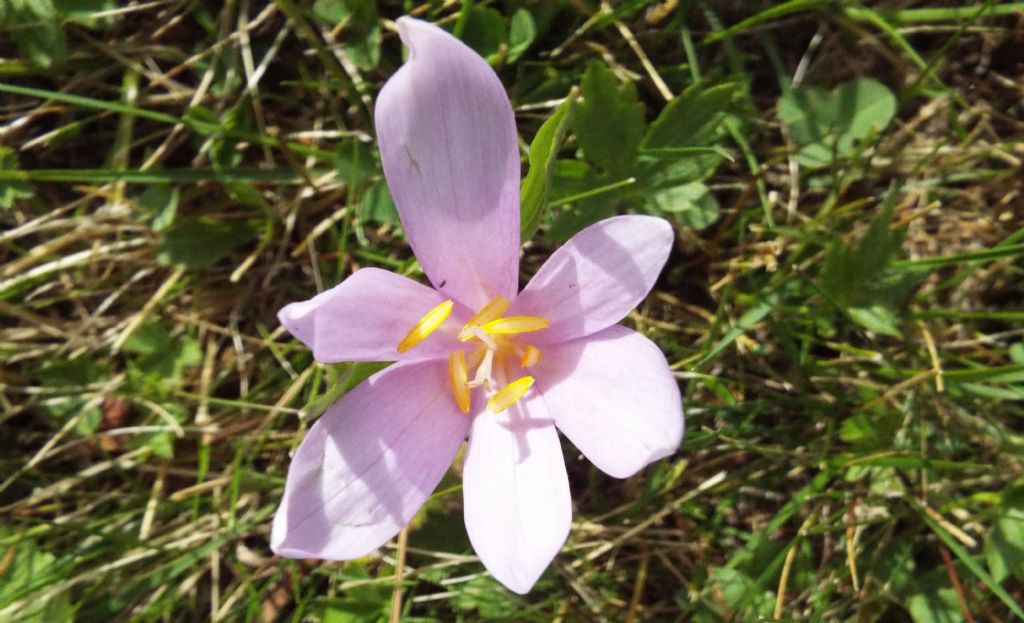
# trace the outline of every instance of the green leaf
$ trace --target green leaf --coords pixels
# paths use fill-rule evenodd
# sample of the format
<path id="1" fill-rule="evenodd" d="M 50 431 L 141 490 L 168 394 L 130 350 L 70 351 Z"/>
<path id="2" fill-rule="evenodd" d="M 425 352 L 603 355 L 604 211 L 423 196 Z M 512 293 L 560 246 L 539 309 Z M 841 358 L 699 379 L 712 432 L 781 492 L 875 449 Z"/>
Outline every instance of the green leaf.
<path id="1" fill-rule="evenodd" d="M 21 52 L 29 58 L 32 63 L 44 69 L 48 69 L 63 62 L 66 55 L 66 39 L 61 26 L 61 16 L 52 0 L 23 0 L 19 2 L 10 2 L 5 11 L 0 12 L 0 32 L 5 32 L 18 46 Z"/>
<path id="2" fill-rule="evenodd" d="M 0 179 L 0 208 L 10 208 L 15 200 L 21 198 L 25 198 L 33 196 L 34 190 L 30 183 L 20 180 L 4 180 Z M 9 148 L 0 146 L 0 170 L 13 171 L 19 171 L 19 163 L 17 155 L 15 151 Z"/>
<path id="3" fill-rule="evenodd" d="M 145 443 L 156 457 L 167 459 L 172 459 L 174 456 L 174 435 L 170 432 L 157 432 L 145 438 Z"/>
<path id="4" fill-rule="evenodd" d="M 772 592 L 758 586 L 754 579 L 738 570 L 723 566 L 714 568 L 712 582 L 716 592 L 720 591 L 721 598 L 732 609 L 741 609 L 746 612 L 748 607 L 752 609 L 752 618 L 759 619 L 768 617 L 772 614 L 775 600 Z"/>
<path id="5" fill-rule="evenodd" d="M 1004 603 L 1018 619 L 1024 620 L 1024 608 L 997 582 L 990 575 L 969 552 L 965 551 L 958 541 L 951 536 L 948 532 L 921 509 L 912 498 L 907 498 L 919 510 L 921 518 L 935 534 L 951 551 L 956 557 L 975 577 L 982 584 Z"/>
<path id="6" fill-rule="evenodd" d="M 502 587 L 489 574 L 457 585 L 452 585 L 455 593 L 451 600 L 452 604 L 460 611 L 467 612 L 477 611 L 482 620 L 516 620 L 522 612 L 522 605 L 517 597 Z"/>
<path id="7" fill-rule="evenodd" d="M 863 78 L 843 83 L 830 93 L 815 87 L 803 87 L 789 90 L 779 98 L 777 106 L 778 115 L 792 138 L 800 148 L 799 157 L 801 164 L 810 167 L 828 166 L 836 157 L 846 157 L 854 153 L 857 143 L 888 126 L 896 113 L 896 98 L 888 88 L 877 81 Z"/>
<path id="8" fill-rule="evenodd" d="M 571 124 L 587 160 L 596 165 L 607 174 L 609 179 L 629 177 L 634 171 L 637 153 L 645 132 L 644 107 L 638 98 L 635 85 L 631 82 L 619 85 L 614 73 L 600 62 L 593 62 L 588 67 L 584 75 L 581 87 L 583 100 L 578 107 Z"/>
<path id="9" fill-rule="evenodd" d="M 883 274 L 890 265 L 900 246 L 902 235 L 890 229 L 893 203 L 890 196 L 886 200 L 882 210 L 871 223 L 865 235 L 856 246 L 849 245 L 837 237 L 826 255 L 822 271 L 822 289 L 840 308 L 867 307 L 880 302 L 874 295 L 882 285 L 889 285 L 883 281 Z"/>
<path id="10" fill-rule="evenodd" d="M 461 38 L 465 43 L 490 62 L 507 40 L 505 21 L 500 12 L 490 7 L 475 6 L 469 12 Z"/>
<path id="11" fill-rule="evenodd" d="M 335 166 L 341 179 L 351 185 L 356 185 L 369 179 L 377 174 L 377 168 L 371 155 L 369 146 L 361 141 L 353 140 L 342 144 L 338 147 L 335 158 Z"/>
<path id="12" fill-rule="evenodd" d="M 893 311 L 881 305 L 875 305 L 868 307 L 856 307 L 846 310 L 854 321 L 871 331 L 894 337 L 901 338 L 902 334 L 898 326 L 898 319 Z"/>
<path id="13" fill-rule="evenodd" d="M 546 232 L 546 237 L 549 241 L 558 242 L 566 240 L 581 229 L 602 219 L 614 215 L 616 210 L 614 190 L 607 194 L 589 194 L 599 189 L 602 180 L 588 163 L 576 160 L 558 160 L 555 165 L 555 180 L 551 189 L 551 197 L 548 203 L 551 208 L 551 222 Z"/>
<path id="14" fill-rule="evenodd" d="M 699 181 L 674 187 L 655 192 L 649 197 L 648 206 L 652 211 L 668 215 L 674 215 L 685 225 L 694 229 L 703 229 L 715 223 L 719 217 L 719 204 L 706 186 Z"/>
<path id="15" fill-rule="evenodd" d="M 35 599 L 31 596 L 45 593 L 46 589 L 58 583 L 65 572 L 52 554 L 38 548 L 34 542 L 26 539 L 18 538 L 13 545 L 3 547 L 5 554 L 14 556 L 5 562 L 5 570 L 0 576 L 0 609 L 4 609 L 11 618 L 7 620 L 23 623 L 48 623 L 52 621 L 70 621 L 74 618 L 68 594 L 64 592 L 49 594 L 46 600 Z M 20 602 L 20 607 L 13 610 L 5 610 L 15 602 Z M 0 536 L 8 537 L 7 529 L 2 529 Z"/>
<path id="16" fill-rule="evenodd" d="M 182 221 L 164 232 L 156 247 L 158 262 L 163 265 L 182 265 L 190 269 L 200 269 L 208 267 L 225 257 L 237 247 L 253 238 L 256 231 L 254 224 L 246 221 L 222 221 L 207 217 L 200 217 Z"/>
<path id="17" fill-rule="evenodd" d="M 695 84 L 669 102 L 649 128 L 642 142 L 643 149 L 707 145 L 714 138 L 716 129 L 735 92 L 735 84 L 729 83 L 705 89 Z"/>
<path id="18" fill-rule="evenodd" d="M 369 186 L 363 196 L 360 206 L 361 219 L 366 222 L 373 223 L 396 225 L 400 224 L 396 206 L 385 182 L 380 180 Z"/>
<path id="19" fill-rule="evenodd" d="M 379 63 L 381 34 L 379 16 L 376 3 L 372 0 L 315 0 L 312 9 L 312 14 L 315 19 L 332 28 L 343 22 L 344 26 L 340 34 L 341 40 L 345 42 L 344 50 L 349 59 L 362 69 L 373 69 Z"/>
<path id="20" fill-rule="evenodd" d="M 525 241 L 531 239 L 543 220 L 548 203 L 549 192 L 553 183 L 558 151 L 561 147 L 575 111 L 578 92 L 574 88 L 563 102 L 541 126 L 530 146 L 529 155 L 529 171 L 521 186 L 521 238 Z"/>
<path id="21" fill-rule="evenodd" d="M 303 409 L 303 418 L 311 420 L 317 418 L 325 412 L 334 402 L 357 385 L 377 372 L 389 366 L 391 362 L 354 362 L 340 365 L 346 369 L 340 375 L 337 380 L 326 392 L 307 403 Z"/>
<path id="22" fill-rule="evenodd" d="M 1020 581 L 1024 581 L 1024 485 L 1018 484 L 1007 488 L 1001 495 L 1001 502 L 997 510 L 998 516 L 985 538 L 984 552 L 989 570 L 994 580 L 1001 583 L 1011 575 Z"/>
<path id="23" fill-rule="evenodd" d="M 948 587 L 942 587 L 936 584 L 909 596 L 906 601 L 906 607 L 914 623 L 962 623 L 963 616 L 955 590 Z"/>
<path id="24" fill-rule="evenodd" d="M 151 322 L 135 330 L 124 343 L 122 350 L 132 355 L 132 367 L 144 375 L 151 375 L 160 381 L 179 382 L 185 369 L 197 367 L 201 362 L 202 353 L 198 341 L 192 336 L 185 334 L 173 337 L 168 329 L 161 322 Z"/>
<path id="25" fill-rule="evenodd" d="M 151 225 L 154 231 L 162 231 L 168 228 L 173 222 L 177 213 L 180 197 L 180 190 L 178 186 L 167 184 L 152 184 L 137 199 L 138 203 L 149 212 L 154 215 Z"/>
<path id="26" fill-rule="evenodd" d="M 536 27 L 532 14 L 524 8 L 520 8 L 513 15 L 511 19 L 508 40 L 509 47 L 508 52 L 507 59 L 509 63 L 513 63 L 521 57 L 524 52 L 528 49 L 535 39 L 537 34 Z"/>

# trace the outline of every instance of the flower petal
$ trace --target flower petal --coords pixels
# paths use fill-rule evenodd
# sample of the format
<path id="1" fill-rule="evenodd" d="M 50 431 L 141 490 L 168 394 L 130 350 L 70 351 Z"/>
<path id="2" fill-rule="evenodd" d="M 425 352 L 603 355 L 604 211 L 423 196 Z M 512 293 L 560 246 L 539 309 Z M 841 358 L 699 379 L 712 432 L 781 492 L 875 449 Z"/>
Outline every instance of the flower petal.
<path id="1" fill-rule="evenodd" d="M 344 560 L 366 555 L 390 539 L 411 519 L 441 480 L 468 431 L 469 419 L 459 412 L 448 387 L 446 364 L 432 361 L 397 364 L 375 375 L 343 397 L 310 429 L 291 462 L 282 503 L 274 519 L 271 541 L 273 552 L 286 557 Z"/>
<path id="2" fill-rule="evenodd" d="M 618 322 L 646 296 L 654 284 L 671 251 L 674 231 L 666 220 L 657 217 L 631 215 L 609 218 L 584 229 L 553 253 L 515 301 L 507 315 L 520 314 L 545 317 L 550 323 L 550 328 L 537 333 L 533 340 L 539 343 L 554 343 L 570 340 L 597 332 Z"/>
<path id="3" fill-rule="evenodd" d="M 609 475 L 620 478 L 628 477 L 649 463 L 671 454 L 678 448 L 683 435 L 684 419 L 679 388 L 660 349 L 643 335 L 621 326 L 613 326 L 599 333 L 574 341 L 545 348 L 541 362 L 531 369 L 543 400 L 558 427 L 589 460 Z"/>
<path id="4" fill-rule="evenodd" d="M 457 319 L 450 319 L 452 334 L 440 328 L 418 345 L 403 353 L 397 352 L 397 346 L 422 317 L 445 299 L 435 290 L 397 274 L 374 268 L 366 268 L 357 271 L 338 285 L 307 301 L 287 305 L 278 312 L 283 327 L 312 349 L 315 360 L 326 363 L 349 361 L 403 361 L 446 358 L 448 353 L 459 345 L 455 337 Z"/>
<path id="5" fill-rule="evenodd" d="M 520 160 L 513 111 L 499 78 L 479 55 L 440 28 L 425 22 L 404 17 L 398 20 L 400 35 L 411 51 L 407 63 L 384 85 L 377 100 L 375 118 L 379 146 L 385 175 L 411 246 L 429 279 L 440 292 L 477 311 L 497 294 L 512 298 L 518 286 Z"/>
<path id="6" fill-rule="evenodd" d="M 567 476 L 557 433 L 541 401 L 535 397 L 524 399 L 498 415 L 485 412 L 474 418 L 463 471 L 465 519 L 468 534 L 474 549 L 492 575 L 511 590 L 521 594 L 527 593 L 560 549 L 567 537 L 571 521 L 571 501 Z"/>

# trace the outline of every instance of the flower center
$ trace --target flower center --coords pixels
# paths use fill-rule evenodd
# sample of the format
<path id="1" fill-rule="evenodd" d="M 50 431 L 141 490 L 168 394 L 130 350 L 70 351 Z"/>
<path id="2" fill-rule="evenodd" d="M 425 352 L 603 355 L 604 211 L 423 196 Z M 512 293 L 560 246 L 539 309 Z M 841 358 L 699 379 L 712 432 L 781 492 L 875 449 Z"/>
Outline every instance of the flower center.
<path id="1" fill-rule="evenodd" d="M 471 390 L 482 386 L 488 398 L 486 409 L 492 413 L 500 413 L 514 404 L 530 389 L 534 382 L 534 377 L 524 375 L 509 381 L 510 368 L 517 363 L 522 371 L 541 361 L 541 351 L 534 345 L 517 343 L 514 336 L 547 328 L 549 324 L 545 318 L 532 316 L 503 316 L 511 303 L 504 296 L 497 296 L 480 309 L 462 328 L 457 335 L 458 341 L 476 344 L 467 357 L 467 351 L 460 349 L 451 352 L 449 356 L 449 381 L 454 398 L 461 412 L 469 414 L 471 402 Z M 447 300 L 425 314 L 397 346 L 398 352 L 404 352 L 418 344 L 443 325 L 451 313 L 454 302 Z"/>

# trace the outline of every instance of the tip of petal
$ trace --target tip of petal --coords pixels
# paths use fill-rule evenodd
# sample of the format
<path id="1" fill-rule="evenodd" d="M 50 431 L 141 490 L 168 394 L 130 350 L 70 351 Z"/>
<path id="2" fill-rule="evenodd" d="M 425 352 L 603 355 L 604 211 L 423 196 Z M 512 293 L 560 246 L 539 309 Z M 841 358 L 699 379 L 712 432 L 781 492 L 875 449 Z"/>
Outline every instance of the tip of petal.
<path id="1" fill-rule="evenodd" d="M 314 329 L 314 312 L 317 306 L 312 300 L 288 304 L 278 312 L 278 318 L 281 324 L 294 336 L 305 343 L 309 342 Z"/>
<path id="2" fill-rule="evenodd" d="M 410 54 L 410 58 L 414 57 L 417 52 L 417 42 L 424 36 L 436 35 L 440 34 L 457 41 L 454 37 L 442 29 L 429 22 L 409 17 L 410 16 L 402 16 L 397 21 L 399 35 L 404 44 L 409 48 Z"/>

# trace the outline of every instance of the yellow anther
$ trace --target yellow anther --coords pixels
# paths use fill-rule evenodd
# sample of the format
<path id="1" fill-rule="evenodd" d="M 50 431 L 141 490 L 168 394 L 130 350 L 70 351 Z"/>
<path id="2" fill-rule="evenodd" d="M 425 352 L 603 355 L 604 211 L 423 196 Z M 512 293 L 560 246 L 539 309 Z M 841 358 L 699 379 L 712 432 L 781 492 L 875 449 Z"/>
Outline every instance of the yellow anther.
<path id="1" fill-rule="evenodd" d="M 501 317 L 509 307 L 510 303 L 505 297 L 499 295 L 486 304 L 483 308 L 468 321 L 459 334 L 458 339 L 464 342 L 474 338 L 473 329 L 482 325 L 488 323 Z"/>
<path id="2" fill-rule="evenodd" d="M 496 414 L 505 410 L 514 404 L 528 391 L 535 381 L 534 377 L 524 376 L 510 383 L 501 389 L 489 399 L 487 406 L 487 410 Z"/>
<path id="3" fill-rule="evenodd" d="M 488 322 L 480 327 L 485 333 L 493 335 L 509 335 L 536 331 L 550 327 L 546 318 L 529 316 L 510 316 L 512 317 L 501 318 Z"/>
<path id="4" fill-rule="evenodd" d="M 462 413 L 468 413 L 470 408 L 470 395 L 468 383 L 467 361 L 463 350 L 456 350 L 450 353 L 449 360 L 449 376 L 451 388 L 456 401 Z"/>
<path id="5" fill-rule="evenodd" d="M 453 309 L 453 304 L 452 300 L 446 300 L 431 310 L 418 321 L 417 323 L 401 341 L 397 347 L 397 352 L 401 353 L 407 351 L 421 342 L 444 323 L 451 313 Z"/>
<path id="6" fill-rule="evenodd" d="M 527 345 L 521 357 L 521 368 L 527 368 L 536 365 L 541 359 L 541 351 L 536 347 L 532 345 Z"/>

